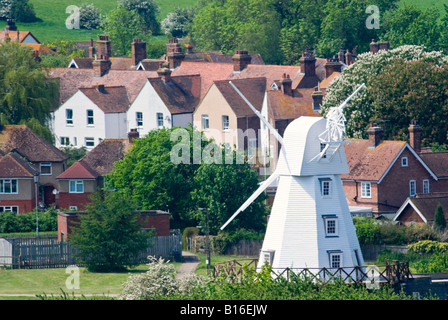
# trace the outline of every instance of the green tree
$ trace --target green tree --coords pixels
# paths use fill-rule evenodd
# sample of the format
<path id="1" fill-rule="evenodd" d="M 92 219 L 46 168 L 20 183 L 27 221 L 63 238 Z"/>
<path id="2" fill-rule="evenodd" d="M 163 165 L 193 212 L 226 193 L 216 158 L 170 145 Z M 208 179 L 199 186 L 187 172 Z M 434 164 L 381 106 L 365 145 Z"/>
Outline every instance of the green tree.
<path id="1" fill-rule="evenodd" d="M 142 32 L 143 28 L 144 22 L 140 15 L 135 11 L 120 7 L 109 11 L 109 12 L 105 19 L 102 20 L 101 27 L 104 33 L 108 35 L 110 40 L 113 44 L 112 50 L 114 55 L 129 56 L 131 53 L 131 44 L 133 39 L 136 38 L 146 39 L 147 35 Z"/>
<path id="2" fill-rule="evenodd" d="M 33 22 L 40 21 L 40 19 L 36 17 L 34 10 L 33 4 L 28 2 L 30 0 L 0 0 L 0 18 L 7 19 L 14 19 L 20 22 Z"/>
<path id="3" fill-rule="evenodd" d="M 191 29 L 192 22 L 195 14 L 195 9 L 182 8 L 176 7 L 173 12 L 170 12 L 165 19 L 161 22 L 162 29 L 164 30 L 165 34 L 169 34 L 173 37 L 179 38 L 183 38 L 185 36 L 190 33 Z"/>
<path id="4" fill-rule="evenodd" d="M 446 228 L 446 223 L 445 214 L 442 205 L 439 203 L 437 206 L 434 217 L 434 228 L 440 231 L 444 231 Z"/>
<path id="5" fill-rule="evenodd" d="M 49 119 L 51 108 L 57 105 L 58 97 L 58 85 L 56 81 L 47 76 L 46 72 L 41 69 L 38 62 L 33 58 L 29 48 L 22 46 L 15 42 L 5 42 L 0 47 L 0 111 L 9 124 L 18 124 L 22 121 L 26 121 L 33 118 L 37 120 L 44 126 Z"/>
<path id="6" fill-rule="evenodd" d="M 160 24 L 158 19 L 158 15 L 160 11 L 158 4 L 153 0 L 119 0 L 118 3 L 119 8 L 124 8 L 130 11 L 136 12 L 141 18 L 143 22 L 143 32 L 151 34 L 156 35 L 160 34 Z"/>
<path id="7" fill-rule="evenodd" d="M 107 192 L 105 193 L 95 193 L 92 198 L 92 202 L 88 207 L 85 214 L 81 216 L 79 225 L 75 227 L 68 241 L 76 247 L 79 251 L 79 257 L 87 266 L 88 270 L 93 271 L 121 271 L 128 267 L 135 266 L 137 262 L 136 258 L 148 245 L 147 239 L 148 235 L 140 231 L 140 225 L 137 219 L 137 214 L 133 211 L 137 208 L 135 202 L 124 196 L 119 192 Z"/>

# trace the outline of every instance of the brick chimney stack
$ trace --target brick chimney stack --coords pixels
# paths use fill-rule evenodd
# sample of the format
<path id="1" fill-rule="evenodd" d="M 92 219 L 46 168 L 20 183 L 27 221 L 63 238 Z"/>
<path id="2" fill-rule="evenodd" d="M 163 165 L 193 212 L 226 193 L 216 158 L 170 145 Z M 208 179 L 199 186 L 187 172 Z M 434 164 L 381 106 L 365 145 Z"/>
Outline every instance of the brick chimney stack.
<path id="1" fill-rule="evenodd" d="M 301 69 L 301 73 L 305 74 L 306 78 L 308 76 L 315 76 L 315 65 L 316 59 L 312 51 L 308 51 L 308 48 L 302 55 L 302 56 L 299 60 Z"/>
<path id="2" fill-rule="evenodd" d="M 422 129 L 416 120 L 413 120 L 410 125 L 408 129 L 409 131 L 409 141 L 410 145 L 414 150 L 415 152 L 420 153 L 421 151 L 421 135 Z"/>
<path id="3" fill-rule="evenodd" d="M 166 84 L 168 82 L 171 80 L 171 76 L 172 70 L 168 67 L 166 65 L 162 65 L 157 71 L 158 74 Z"/>
<path id="4" fill-rule="evenodd" d="M 109 71 L 111 67 L 111 62 L 107 56 L 105 57 L 101 56 L 100 59 L 96 58 L 92 63 L 95 77 L 101 77 Z"/>
<path id="5" fill-rule="evenodd" d="M 336 72 L 339 72 L 339 74 L 342 70 L 342 64 L 339 60 L 337 56 L 332 57 L 334 58 L 328 59 L 324 66 L 325 67 L 326 77 L 327 79 L 332 73 Z"/>
<path id="6" fill-rule="evenodd" d="M 130 129 L 130 132 L 128 134 L 128 138 L 130 143 L 132 144 L 134 141 L 134 140 L 139 138 L 139 131 L 138 133 L 137 129 Z"/>
<path id="7" fill-rule="evenodd" d="M 372 41 L 369 46 L 370 46 L 370 52 L 375 54 L 376 53 L 378 52 L 379 48 L 379 44 L 374 42 L 376 41 L 373 38 Z"/>
<path id="8" fill-rule="evenodd" d="M 368 129 L 369 143 L 369 149 L 374 149 L 381 143 L 382 139 L 383 131 L 376 123 L 372 123 L 370 128 Z"/>
<path id="9" fill-rule="evenodd" d="M 132 57 L 133 65 L 136 66 L 141 60 L 146 59 L 147 55 L 146 47 L 146 43 L 144 42 L 140 39 L 133 39 L 133 41 L 131 45 L 132 47 Z"/>
<path id="10" fill-rule="evenodd" d="M 96 41 L 97 47 L 97 55 L 104 58 L 107 57 L 108 60 L 110 56 L 111 58 L 111 41 L 109 40 L 107 35 L 99 35 L 98 38 L 100 38 Z"/>
<path id="11" fill-rule="evenodd" d="M 177 38 L 171 38 L 167 44 L 166 46 L 167 48 L 167 61 L 169 62 L 169 66 L 172 70 L 173 69 L 177 68 L 181 63 L 185 57 L 185 54 L 183 53 Z"/>
<path id="12" fill-rule="evenodd" d="M 233 70 L 235 72 L 240 72 L 248 66 L 251 62 L 251 57 L 248 53 L 248 51 L 241 50 L 237 50 L 233 56 L 232 58 L 234 67 Z"/>
<path id="13" fill-rule="evenodd" d="M 5 30 L 10 31 L 16 31 L 18 30 L 16 25 L 15 24 L 15 20 L 13 19 L 7 19 L 7 24 L 5 28 Z"/>
<path id="14" fill-rule="evenodd" d="M 280 80 L 282 92 L 286 95 L 292 96 L 292 81 L 290 78 L 289 73 L 288 75 L 284 73 L 282 76 L 282 79 Z"/>
<path id="15" fill-rule="evenodd" d="M 95 56 L 96 51 L 95 50 L 94 43 L 93 39 L 90 39 L 90 45 L 88 49 L 88 54 L 89 58 L 93 59 Z"/>

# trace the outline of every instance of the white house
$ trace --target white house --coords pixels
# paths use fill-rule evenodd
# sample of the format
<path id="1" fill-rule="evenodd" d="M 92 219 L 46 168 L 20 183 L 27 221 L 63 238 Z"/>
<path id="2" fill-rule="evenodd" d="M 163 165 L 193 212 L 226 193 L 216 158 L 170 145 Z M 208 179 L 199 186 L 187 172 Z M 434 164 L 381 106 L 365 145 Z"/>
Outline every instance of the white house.
<path id="1" fill-rule="evenodd" d="M 126 111 L 128 110 L 130 104 L 127 89 L 123 86 L 111 86 L 98 85 L 88 88 L 79 88 L 77 92 L 56 110 L 53 113 L 53 122 L 51 127 L 56 138 L 56 147 L 68 146 L 81 147 L 85 146 L 89 151 L 104 139 L 123 139 L 127 137 Z"/>
<path id="2" fill-rule="evenodd" d="M 149 131 L 160 128 L 169 128 L 177 126 L 184 127 L 188 127 L 193 120 L 193 113 L 199 102 L 200 96 L 200 82 L 201 80 L 199 75 L 181 76 L 171 76 L 171 69 L 163 68 L 158 71 L 160 77 L 156 78 L 148 78 L 138 95 L 128 109 L 127 114 L 128 131 L 136 128 L 140 136 L 146 135 Z"/>

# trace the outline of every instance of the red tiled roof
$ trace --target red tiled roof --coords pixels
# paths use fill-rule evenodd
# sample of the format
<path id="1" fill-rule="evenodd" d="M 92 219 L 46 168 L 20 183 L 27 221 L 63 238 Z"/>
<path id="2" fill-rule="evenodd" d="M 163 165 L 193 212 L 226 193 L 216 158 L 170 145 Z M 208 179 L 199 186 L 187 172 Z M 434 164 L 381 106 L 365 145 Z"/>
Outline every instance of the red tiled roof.
<path id="1" fill-rule="evenodd" d="M 13 150 L 15 150 L 30 161 L 33 162 L 59 162 L 64 161 L 69 158 L 66 154 L 38 135 L 25 125 L 5 125 L 0 133 L 0 148 L 3 152 L 7 153 Z"/>
<path id="2" fill-rule="evenodd" d="M 403 149 L 406 144 L 404 141 L 383 141 L 375 149 L 369 149 L 369 140 L 364 140 L 350 139 L 349 143 L 344 144 L 345 152 L 350 172 L 347 174 L 342 174 L 340 179 L 347 180 L 379 181 L 387 171 L 390 166 Z"/>
<path id="3" fill-rule="evenodd" d="M 123 86 L 118 86 L 114 87 L 110 86 L 104 86 L 103 89 L 98 89 L 101 87 L 80 88 L 79 90 L 83 93 L 105 113 L 119 113 L 126 112 L 128 109 L 130 104 L 126 88 Z"/>
<path id="4" fill-rule="evenodd" d="M 166 82 L 160 78 L 149 78 L 148 81 L 150 82 L 154 89 L 170 111 L 171 114 L 192 113 L 198 105 L 200 98 L 201 80 L 200 75 L 192 75 L 190 76 L 179 76 L 171 77 L 170 81 Z"/>
<path id="5" fill-rule="evenodd" d="M 420 153 L 419 155 L 428 166 L 434 173 L 437 177 L 441 178 L 443 177 L 444 178 L 448 177 L 448 152 L 426 152 L 424 153 Z"/>
<path id="6" fill-rule="evenodd" d="M 5 155 L 0 158 L 0 177 L 5 178 L 33 178 L 34 174 L 38 172 L 37 170 L 32 167 L 29 163 L 18 154 L 14 152 L 12 152 Z"/>
<path id="7" fill-rule="evenodd" d="M 293 95 L 284 94 L 281 90 L 271 90 L 267 92 L 267 96 L 269 108 L 270 117 L 276 120 L 287 119 L 295 119 L 301 116 L 320 116 L 319 111 L 314 110 L 312 105 L 313 101 L 312 95 L 315 90 L 313 89 L 296 89 L 292 91 Z"/>
<path id="8" fill-rule="evenodd" d="M 261 111 L 263 105 L 264 97 L 266 90 L 266 78 L 261 77 L 261 78 L 233 79 L 232 82 L 243 94 L 258 111 Z M 235 113 L 237 117 L 252 115 L 254 115 L 253 111 L 229 83 L 228 79 L 223 81 L 215 81 L 214 83 Z"/>
<path id="9" fill-rule="evenodd" d="M 96 179 L 99 175 L 86 164 L 81 159 L 73 164 L 73 165 L 57 177 L 57 179 Z"/>
<path id="10" fill-rule="evenodd" d="M 0 41 L 3 41 L 7 34 L 10 39 L 12 40 L 10 41 L 15 41 L 19 40 L 19 43 L 21 43 L 30 35 L 34 38 L 37 43 L 41 43 L 28 31 L 9 31 L 8 34 L 3 30 L 1 31 L 0 32 Z"/>

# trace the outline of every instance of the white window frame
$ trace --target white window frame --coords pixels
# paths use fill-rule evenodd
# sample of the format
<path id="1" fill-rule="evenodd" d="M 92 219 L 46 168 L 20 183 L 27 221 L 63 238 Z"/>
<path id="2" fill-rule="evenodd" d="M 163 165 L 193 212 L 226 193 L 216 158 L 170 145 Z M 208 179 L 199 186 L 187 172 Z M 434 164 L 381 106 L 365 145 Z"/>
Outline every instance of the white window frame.
<path id="1" fill-rule="evenodd" d="M 332 180 L 329 178 L 319 178 L 320 183 L 321 195 L 324 198 L 331 198 L 332 194 Z"/>
<path id="2" fill-rule="evenodd" d="M 320 152 L 321 152 L 326 148 L 326 144 L 325 143 L 321 143 L 320 146 Z M 322 156 L 322 159 L 326 159 L 327 156 L 325 152 Z"/>
<path id="3" fill-rule="evenodd" d="M 157 125 L 159 128 L 164 126 L 164 122 L 163 113 L 158 112 L 157 114 L 156 112 L 156 119 Z"/>
<path id="4" fill-rule="evenodd" d="M 136 112 L 136 123 L 137 127 L 142 127 L 143 125 L 143 112 Z"/>
<path id="5" fill-rule="evenodd" d="M 401 160 L 401 166 L 404 167 L 408 167 L 408 158 L 406 157 L 402 157 Z"/>
<path id="6" fill-rule="evenodd" d="M 63 146 L 69 146 L 70 144 L 70 138 L 68 137 L 60 137 L 60 144 Z"/>
<path id="7" fill-rule="evenodd" d="M 94 111 L 91 109 L 87 109 L 86 112 L 86 116 L 87 126 L 94 126 Z M 91 113 L 91 114 L 88 113 L 92 112 Z"/>
<path id="8" fill-rule="evenodd" d="M 424 179 L 423 182 L 423 193 L 430 193 L 430 186 L 429 181 L 428 179 Z"/>
<path id="9" fill-rule="evenodd" d="M 361 182 L 361 198 L 372 198 L 371 186 L 371 182 Z"/>
<path id="10" fill-rule="evenodd" d="M 201 120 L 202 118 L 202 129 L 204 130 L 208 130 L 209 128 L 209 118 L 208 114 L 203 114 Z"/>
<path id="11" fill-rule="evenodd" d="M 327 216 L 323 216 L 325 232 L 325 236 L 328 237 L 337 237 L 339 236 L 338 232 L 339 232 L 338 224 L 338 220 L 337 216 L 333 215 L 329 215 Z"/>
<path id="12" fill-rule="evenodd" d="M 9 212 L 19 214 L 19 207 L 17 206 L 0 206 L 0 212 Z"/>
<path id="13" fill-rule="evenodd" d="M 48 162 L 44 163 L 40 163 L 40 175 L 52 175 L 52 164 Z M 44 168 L 49 168 L 49 172 L 44 173 L 42 169 Z"/>
<path id="14" fill-rule="evenodd" d="M 263 263 L 267 262 L 270 265 L 272 265 L 274 258 L 274 253 L 276 253 L 272 250 L 264 250 L 263 249 L 262 254 Z"/>
<path id="15" fill-rule="evenodd" d="M 16 179 L 0 179 L 0 194 L 18 194 L 19 192 L 18 180 Z M 10 192 L 5 192 L 5 185 L 8 184 L 9 186 Z M 15 190 L 15 191 L 12 190 L 16 189 Z"/>
<path id="16" fill-rule="evenodd" d="M 413 197 L 413 195 L 414 197 L 417 191 L 416 188 L 417 187 L 416 182 L 416 180 L 410 180 L 409 183 L 409 196 Z"/>
<path id="17" fill-rule="evenodd" d="M 92 137 L 85 137 L 85 146 L 88 147 L 94 147 L 95 145 L 95 139 Z"/>
<path id="18" fill-rule="evenodd" d="M 74 122 L 73 124 L 73 109 L 65 109 L 66 125 L 73 126 Z"/>
<path id="19" fill-rule="evenodd" d="M 72 211 L 77 211 L 78 210 L 77 206 L 69 206 L 69 210 Z"/>
<path id="20" fill-rule="evenodd" d="M 69 193 L 84 193 L 84 181 L 82 180 L 69 180 Z M 78 187 L 82 187 L 81 188 L 79 191 Z"/>
<path id="21" fill-rule="evenodd" d="M 222 118 L 222 123 L 223 129 L 224 131 L 228 131 L 229 129 L 229 116 L 227 115 L 223 115 Z"/>
<path id="22" fill-rule="evenodd" d="M 329 260 L 330 268 L 341 268 L 342 266 L 342 251 L 330 251 L 329 254 Z"/>

